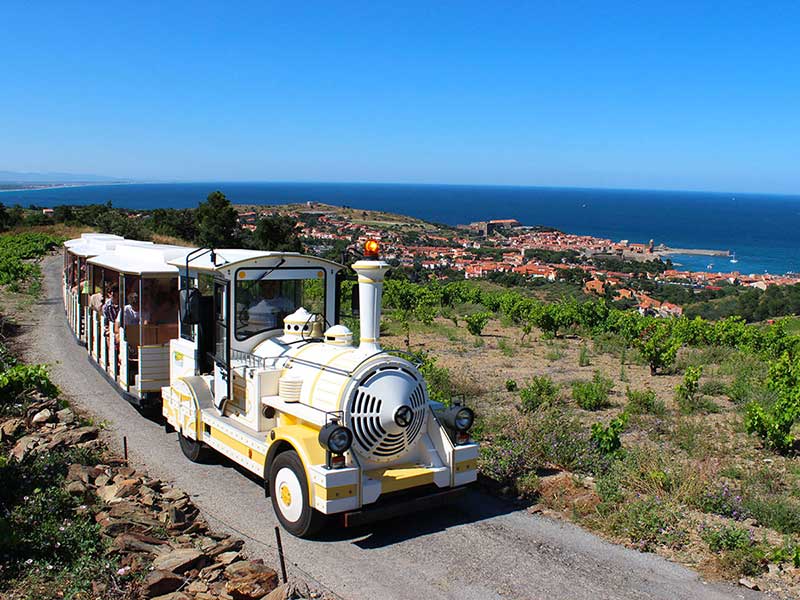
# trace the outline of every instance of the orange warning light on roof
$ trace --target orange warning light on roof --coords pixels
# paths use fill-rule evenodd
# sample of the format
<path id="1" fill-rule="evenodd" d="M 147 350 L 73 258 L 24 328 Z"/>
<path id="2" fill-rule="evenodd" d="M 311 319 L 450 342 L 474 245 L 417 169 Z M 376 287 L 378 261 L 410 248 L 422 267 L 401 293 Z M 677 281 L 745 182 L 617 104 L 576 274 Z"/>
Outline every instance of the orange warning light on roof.
<path id="1" fill-rule="evenodd" d="M 364 247 L 364 255 L 367 257 L 377 258 L 379 254 L 379 250 L 380 248 L 378 243 L 376 240 L 370 239 L 365 242 Z"/>

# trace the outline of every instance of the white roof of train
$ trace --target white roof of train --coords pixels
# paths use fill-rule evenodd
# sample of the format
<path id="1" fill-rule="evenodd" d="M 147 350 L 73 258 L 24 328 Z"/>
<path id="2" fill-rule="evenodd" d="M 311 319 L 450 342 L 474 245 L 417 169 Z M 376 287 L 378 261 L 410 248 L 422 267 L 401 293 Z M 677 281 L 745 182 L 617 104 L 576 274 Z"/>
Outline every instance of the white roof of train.
<path id="1" fill-rule="evenodd" d="M 216 264 L 212 263 L 209 251 L 196 258 L 191 258 L 189 263 L 190 269 L 211 271 L 224 267 L 230 267 L 237 264 L 262 259 L 279 258 L 305 260 L 317 264 L 324 264 L 341 270 L 345 266 L 329 260 L 295 252 L 280 252 L 238 249 L 215 249 Z M 184 248 L 183 254 L 176 258 L 168 260 L 169 264 L 185 268 L 187 254 L 194 250 Z"/>
<path id="2" fill-rule="evenodd" d="M 64 244 L 68 249 L 71 254 L 83 257 L 91 257 L 114 249 L 119 242 L 125 242 L 124 238 L 117 236 L 107 236 L 103 237 L 100 236 L 96 237 L 84 237 L 77 239 L 68 241 Z"/>
<path id="3" fill-rule="evenodd" d="M 168 275 L 173 276 L 178 274 L 178 268 L 166 262 L 176 256 L 185 255 L 186 251 L 185 247 L 149 243 L 130 240 L 126 240 L 122 243 L 116 245 L 113 251 L 107 252 L 96 256 L 87 262 L 122 273 L 129 274 L 154 276 L 161 275 Z"/>
<path id="4" fill-rule="evenodd" d="M 85 233 L 79 238 L 66 241 L 64 244 L 72 254 L 85 257 L 94 257 L 89 262 L 96 265 L 131 274 L 176 274 L 179 267 L 185 267 L 187 255 L 198 249 L 190 247 L 157 244 L 147 241 L 131 240 L 111 234 Z M 215 249 L 216 264 L 212 263 L 210 252 L 190 260 L 190 268 L 195 270 L 214 271 L 220 268 L 261 259 L 298 259 L 309 263 L 343 269 L 344 265 L 325 259 L 294 252 L 277 252 L 241 249 Z"/>

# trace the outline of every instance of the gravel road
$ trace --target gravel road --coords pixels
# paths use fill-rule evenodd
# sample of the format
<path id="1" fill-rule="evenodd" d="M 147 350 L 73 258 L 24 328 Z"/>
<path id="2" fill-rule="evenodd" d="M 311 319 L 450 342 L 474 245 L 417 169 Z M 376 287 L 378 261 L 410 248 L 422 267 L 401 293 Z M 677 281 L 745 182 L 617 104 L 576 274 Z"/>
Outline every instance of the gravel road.
<path id="1" fill-rule="evenodd" d="M 573 525 L 522 512 L 499 500 L 474 490 L 458 505 L 433 514 L 418 514 L 363 529 L 329 532 L 322 541 L 303 541 L 284 534 L 282 541 L 294 575 L 313 577 L 334 593 L 348 599 L 432 599 L 487 600 L 497 598 L 532 599 L 655 599 L 674 600 L 766 598 L 763 594 L 727 584 L 703 582 L 694 572 L 651 554 L 644 554 L 610 544 Z M 132 461 L 145 466 L 152 475 L 172 481 L 190 495 L 212 525 L 245 537 L 250 555 L 276 565 L 274 529 L 276 522 L 261 485 L 223 460 L 206 465 L 192 464 L 181 455 L 175 434 L 166 434 L 162 426 L 144 418 L 118 395 L 90 365 L 84 349 L 76 343 L 67 325 L 60 296 L 60 258 L 52 257 L 44 261 L 45 299 L 31 311 L 21 340 L 31 361 L 50 363 L 54 379 L 69 400 L 97 417 L 117 445 L 126 435 Z"/>

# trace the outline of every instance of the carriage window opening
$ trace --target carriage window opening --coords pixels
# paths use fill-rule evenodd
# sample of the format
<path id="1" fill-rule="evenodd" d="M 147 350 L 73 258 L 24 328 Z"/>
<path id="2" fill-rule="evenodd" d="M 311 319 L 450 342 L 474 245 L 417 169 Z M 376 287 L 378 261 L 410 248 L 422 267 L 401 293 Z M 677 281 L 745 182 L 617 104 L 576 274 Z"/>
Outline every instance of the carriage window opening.
<path id="1" fill-rule="evenodd" d="M 141 320 L 141 306 L 139 294 L 139 284 L 140 280 L 138 276 L 125 275 L 124 280 L 124 287 L 125 297 L 122 301 L 124 302 L 119 318 L 122 326 L 133 325 L 138 325 Z"/>
<path id="2" fill-rule="evenodd" d="M 176 284 L 175 279 L 168 278 L 144 279 L 142 283 L 141 314 L 141 324 L 146 325 L 172 325 L 177 323 L 178 313 L 178 300 L 175 290 Z"/>

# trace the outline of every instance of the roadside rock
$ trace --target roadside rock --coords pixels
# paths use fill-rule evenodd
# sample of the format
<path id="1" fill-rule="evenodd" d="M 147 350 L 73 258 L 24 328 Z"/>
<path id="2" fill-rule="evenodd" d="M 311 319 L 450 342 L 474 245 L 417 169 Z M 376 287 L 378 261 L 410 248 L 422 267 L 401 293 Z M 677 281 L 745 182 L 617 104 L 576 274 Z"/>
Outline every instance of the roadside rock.
<path id="1" fill-rule="evenodd" d="M 265 571 L 255 572 L 235 579 L 229 580 L 226 584 L 226 592 L 235 600 L 260 600 L 262 597 L 276 589 L 278 585 L 278 577 L 275 571 L 267 568 Z"/>
<path id="2" fill-rule="evenodd" d="M 46 408 L 36 413 L 32 419 L 32 423 L 38 425 L 46 423 L 53 418 L 53 412 L 49 409 Z"/>
<path id="3" fill-rule="evenodd" d="M 180 548 L 156 557 L 153 562 L 154 568 L 161 569 L 178 573 L 182 573 L 193 568 L 201 568 L 206 560 L 206 557 L 199 551 L 193 548 Z"/>
<path id="4" fill-rule="evenodd" d="M 282 584 L 260 600 L 287 600 L 290 596 L 290 589 L 288 584 Z"/>
<path id="5" fill-rule="evenodd" d="M 149 573 L 144 580 L 143 585 L 147 597 L 161 596 L 178 590 L 185 582 L 184 578 L 170 571 L 158 569 Z"/>
<path id="6" fill-rule="evenodd" d="M 160 544 L 164 542 L 131 533 L 121 533 L 115 537 L 112 543 L 112 548 L 124 552 L 141 552 L 151 554 L 157 554 L 161 551 Z"/>
<path id="7" fill-rule="evenodd" d="M 65 489 L 70 495 L 80 496 L 86 493 L 87 489 L 84 483 L 80 481 L 72 481 L 67 484 Z"/>
<path id="8" fill-rule="evenodd" d="M 107 503 L 116 498 L 119 487 L 115 484 L 110 485 L 106 485 L 97 489 L 97 494 L 103 501 Z"/>
<path id="9" fill-rule="evenodd" d="M 33 436 L 23 436 L 15 445 L 11 452 L 11 456 L 18 461 L 22 461 L 30 452 L 36 444 L 36 438 Z"/>
<path id="10" fill-rule="evenodd" d="M 96 470 L 95 468 L 75 463 L 69 466 L 67 475 L 66 477 L 67 481 L 80 481 L 88 485 L 92 480 Z"/>
<path id="11" fill-rule="evenodd" d="M 0 426 L 0 441 L 14 437 L 21 430 L 24 425 L 24 420 L 20 418 L 10 418 Z"/>
<path id="12" fill-rule="evenodd" d="M 64 409 L 56 412 L 56 416 L 59 422 L 67 424 L 73 423 L 75 420 L 75 415 L 73 411 L 69 408 Z"/>
<path id="13" fill-rule="evenodd" d="M 88 426 L 66 430 L 54 435 L 46 446 L 47 450 L 51 450 L 61 445 L 76 445 L 83 442 L 97 438 L 99 432 L 98 427 Z"/>
<path id="14" fill-rule="evenodd" d="M 749 589 L 754 590 L 760 590 L 759 586 L 752 580 L 748 578 L 742 577 L 744 578 L 739 579 L 739 584 Z"/>
<path id="15" fill-rule="evenodd" d="M 192 600 L 192 596 L 186 593 L 182 592 L 173 592 L 171 593 L 153 598 L 152 600 Z"/>
<path id="16" fill-rule="evenodd" d="M 275 572 L 260 561 L 241 560 L 230 564 L 225 569 L 225 575 L 230 579 L 241 577 L 256 573 L 273 573 Z"/>

